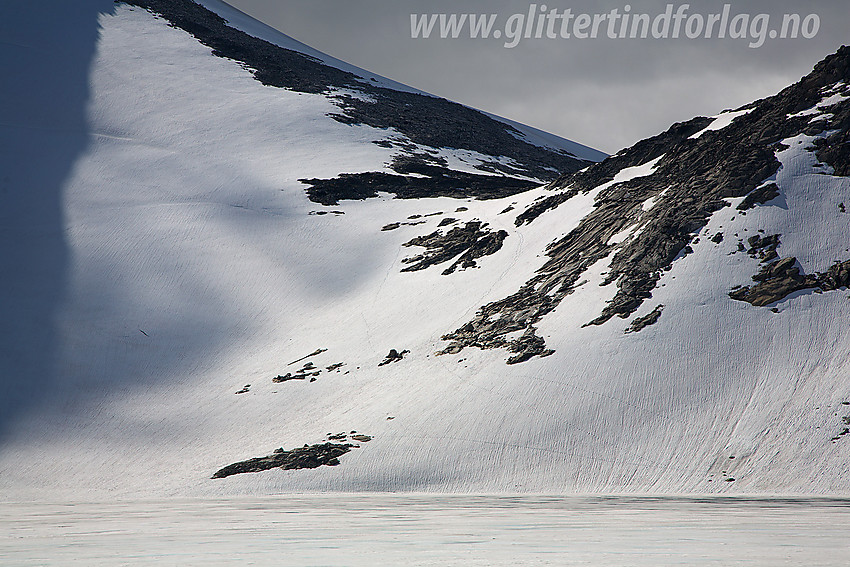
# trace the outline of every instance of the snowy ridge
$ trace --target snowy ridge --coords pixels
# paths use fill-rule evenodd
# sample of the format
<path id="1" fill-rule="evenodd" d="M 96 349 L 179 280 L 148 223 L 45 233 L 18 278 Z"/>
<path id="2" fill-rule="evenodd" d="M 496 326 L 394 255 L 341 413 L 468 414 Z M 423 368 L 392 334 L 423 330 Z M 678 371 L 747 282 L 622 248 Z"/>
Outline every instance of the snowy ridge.
<path id="1" fill-rule="evenodd" d="M 229 24 L 235 28 L 284 48 L 302 53 L 318 60 L 329 66 L 349 72 L 363 79 L 367 84 L 372 83 L 389 89 L 429 96 L 430 94 L 360 68 L 330 56 L 296 40 L 254 19 L 220 0 L 199 0 L 198 3 L 226 19 Z M 533 144 L 567 152 L 582 159 L 592 161 L 600 161 L 606 157 L 604 153 L 572 141 L 490 113 L 485 114 L 518 130 L 526 140 Z"/>
<path id="2" fill-rule="evenodd" d="M 86 142 L 62 180 L 60 228 L 4 225 L 31 252 L 49 235 L 61 234 L 67 254 L 55 279 L 64 283 L 45 319 L 55 325 L 55 352 L 43 352 L 50 341 L 6 347 L 6 354 L 50 355 L 50 369 L 28 408 L 1 422 L 0 493 L 4 499 L 264 494 L 317 491 L 747 493 L 848 493 L 850 400 L 847 289 L 802 288 L 761 307 L 729 296 L 766 266 L 794 257 L 804 275 L 818 274 L 849 258 L 850 196 L 845 146 L 850 108 L 845 99 L 850 57 L 845 49 L 825 61 L 809 77 L 716 129 L 708 118 L 696 118 L 581 171 L 567 172 L 547 185 L 518 170 L 545 166 L 515 157 L 418 143 L 404 148 L 386 142 L 406 136 L 397 130 L 341 119 L 333 94 L 264 85 L 250 67 L 220 56 L 188 32 L 139 7 L 124 4 L 102 9 L 86 100 Z M 530 187 L 500 195 L 449 194 L 400 199 L 385 191 L 325 206 L 309 199 L 303 179 L 341 179 L 340 174 L 385 174 L 384 183 L 418 183 L 438 165 L 451 172 L 506 179 L 505 166 Z M 212 477 L 215 472 L 233 463 L 326 442 L 353 445 L 333 466 Z M 21 297 L 46 302 L 40 278 L 21 271 L 20 282 L 33 284 L 32 296 L 10 286 Z M 408 258 L 430 253 L 440 261 L 411 272 Z M 203 2 L 247 31 L 254 29 L 218 3 Z M 418 157 L 417 169 L 403 170 L 397 156 Z M 775 236 L 775 247 L 750 245 L 750 238 Z M 813 123 L 801 111 L 815 107 L 826 117 Z M 764 123 L 775 124 L 774 140 L 761 141 Z M 7 392 L 22 386 L 15 378 L 5 380 Z M 10 166 L 14 184 L 26 177 Z"/>
<path id="3" fill-rule="evenodd" d="M 366 81 L 370 81 L 390 89 L 415 93 L 428 96 L 429 94 L 355 66 L 321 52 L 251 17 L 230 5 L 220 0 L 197 0 L 197 3 L 224 18 L 233 27 L 254 36 L 284 48 L 299 52 L 316 59 L 329 66 L 343 70 L 354 74 Z"/>
<path id="4" fill-rule="evenodd" d="M 480 151 L 495 157 L 521 157 L 525 167 L 545 179 L 552 178 L 552 172 L 576 170 L 588 161 L 568 153 L 562 147 L 568 146 L 584 154 L 595 155 L 597 160 L 603 155 L 579 144 L 549 136 L 546 147 L 526 142 L 513 125 L 492 118 L 476 110 L 447 101 L 390 81 L 315 51 L 285 35 L 278 33 L 219 2 L 211 4 L 220 14 L 190 0 L 128 0 L 128 4 L 139 6 L 163 17 L 173 26 L 183 29 L 212 49 L 214 54 L 239 61 L 251 70 L 257 80 L 267 85 L 291 89 L 302 92 L 319 93 L 352 89 L 366 95 L 343 97 L 336 102 L 343 112 L 330 114 L 336 119 L 351 124 L 366 124 L 381 128 L 394 128 L 409 137 L 411 142 L 424 143 L 435 148 L 448 147 Z M 541 168 L 540 161 L 547 161 L 549 168 Z"/>
<path id="5" fill-rule="evenodd" d="M 503 122 L 513 127 L 521 133 L 522 138 L 533 144 L 564 151 L 570 154 L 589 161 L 594 162 L 602 161 L 608 155 L 602 152 L 563 138 L 536 128 L 513 121 L 491 113 L 484 113 L 496 120 Z"/>

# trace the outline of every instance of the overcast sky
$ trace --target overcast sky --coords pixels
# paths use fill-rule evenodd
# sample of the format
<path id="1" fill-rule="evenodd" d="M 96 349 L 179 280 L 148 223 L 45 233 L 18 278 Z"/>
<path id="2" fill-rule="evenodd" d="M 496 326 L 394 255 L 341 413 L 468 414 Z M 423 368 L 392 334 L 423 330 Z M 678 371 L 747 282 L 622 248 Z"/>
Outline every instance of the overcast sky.
<path id="1" fill-rule="evenodd" d="M 368 70 L 449 99 L 510 118 L 611 153 L 664 130 L 672 123 L 700 115 L 710 115 L 777 92 L 809 71 L 816 62 L 850 40 L 850 8 L 843 0 L 799 1 L 780 0 L 731 2 L 728 23 L 738 14 L 748 14 L 747 39 L 730 39 L 731 24 L 724 39 L 684 38 L 687 19 L 681 19 L 680 39 L 653 39 L 651 28 L 647 39 L 608 39 L 604 20 L 595 39 L 560 38 L 562 18 L 551 20 L 557 39 L 547 39 L 548 29 L 542 28 L 542 39 L 522 39 L 514 48 L 505 48 L 507 24 L 513 14 L 528 14 L 531 3 L 518 0 L 433 0 L 428 2 L 405 0 L 227 0 L 230 4 L 312 47 Z M 411 14 L 498 14 L 494 28 L 502 31 L 501 39 L 470 39 L 467 27 L 458 39 L 438 39 L 436 30 L 429 39 L 411 38 Z M 619 14 L 647 14 L 653 19 L 666 11 L 667 0 L 601 1 L 557 0 L 537 3 L 536 15 L 571 9 L 573 16 L 566 31 L 573 32 L 577 14 L 606 14 L 617 8 Z M 766 35 L 762 46 L 752 49 L 749 44 L 759 42 L 760 24 L 753 23 L 759 13 L 771 17 L 764 31 L 779 30 L 784 14 L 800 14 L 801 20 L 814 13 L 820 23 L 814 38 L 772 39 Z M 682 14 L 691 20 L 692 31 L 711 14 L 722 14 L 724 1 L 691 2 Z M 622 22 L 621 16 L 611 33 L 618 36 Z M 674 13 L 683 4 L 673 3 Z"/>

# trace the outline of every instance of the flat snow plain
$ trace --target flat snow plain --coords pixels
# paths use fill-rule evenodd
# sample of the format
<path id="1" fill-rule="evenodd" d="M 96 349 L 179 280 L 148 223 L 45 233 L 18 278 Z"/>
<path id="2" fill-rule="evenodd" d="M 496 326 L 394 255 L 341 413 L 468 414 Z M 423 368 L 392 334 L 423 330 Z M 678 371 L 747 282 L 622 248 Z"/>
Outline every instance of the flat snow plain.
<path id="1" fill-rule="evenodd" d="M 596 567 L 729 567 L 844 567 L 850 547 L 846 539 L 848 500 L 825 499 L 659 498 L 603 497 L 383 495 L 358 494 L 266 497 L 212 500 L 172 499 L 165 501 L 9 505 L 0 509 L 0 556 L 17 566 L 84 564 L 93 567 L 118 565 L 221 566 L 237 564 L 328 567 L 417 566 L 500 566 L 589 565 Z"/>

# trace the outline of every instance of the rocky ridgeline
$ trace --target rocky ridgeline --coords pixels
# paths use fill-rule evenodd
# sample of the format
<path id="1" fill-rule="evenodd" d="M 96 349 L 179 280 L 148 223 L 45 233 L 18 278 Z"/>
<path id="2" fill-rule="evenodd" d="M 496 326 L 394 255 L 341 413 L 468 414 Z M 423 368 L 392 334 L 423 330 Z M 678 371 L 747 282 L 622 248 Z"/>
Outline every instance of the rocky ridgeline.
<path id="1" fill-rule="evenodd" d="M 670 269 L 674 260 L 691 251 L 690 244 L 715 212 L 729 205 L 728 199 L 743 197 L 741 211 L 766 202 L 775 196 L 776 187 L 765 183 L 781 166 L 775 154 L 786 147 L 781 141 L 801 133 L 820 137 L 813 148 L 818 159 L 832 168 L 836 176 L 850 173 L 850 100 L 826 108 L 821 120 L 810 121 L 811 115 L 794 115 L 817 105 L 827 94 L 850 93 L 850 48 L 844 47 L 818 64 L 810 74 L 778 94 L 740 108 L 748 111 L 723 129 L 703 132 L 700 136 L 691 138 L 710 124 L 711 119 L 702 117 L 674 125 L 664 133 L 642 141 L 584 170 L 562 176 L 550 184 L 552 195 L 539 199 L 516 217 L 517 226 L 530 222 L 577 196 L 611 181 L 619 171 L 658 159 L 653 174 L 606 186 L 596 198 L 594 209 L 567 235 L 549 245 L 546 252 L 549 259 L 527 283 L 510 296 L 481 307 L 471 321 L 442 338 L 451 343 L 441 352 L 454 354 L 469 346 L 484 348 L 506 348 L 514 354 L 507 362 L 520 362 L 547 352 L 542 338 L 536 336 L 536 324 L 574 290 L 581 274 L 597 261 L 610 256 L 610 266 L 602 285 L 616 285 L 616 293 L 599 315 L 587 324 L 602 325 L 613 317 L 628 318 L 650 297 L 663 272 Z M 828 271 L 796 283 L 790 272 L 768 277 L 755 287 L 759 296 L 771 285 L 784 290 L 803 285 L 834 290 L 845 266 L 839 262 Z M 609 243 L 612 237 L 639 222 L 643 229 L 621 243 Z M 518 339 L 506 339 L 507 334 L 523 331 Z M 647 211 L 643 205 L 652 197 L 656 202 Z M 742 298 L 753 290 L 736 292 Z"/>
<path id="2" fill-rule="evenodd" d="M 327 205 L 335 204 L 341 199 L 361 199 L 374 196 L 379 190 L 410 198 L 432 196 L 470 196 L 488 198 L 513 194 L 535 184 L 527 179 L 551 180 L 560 173 L 576 171 L 590 163 L 566 152 L 542 147 L 526 142 L 519 131 L 478 111 L 442 98 L 385 88 L 343 70 L 326 65 L 317 59 L 295 51 L 283 48 L 230 27 L 223 18 L 190 0 L 127 0 L 123 3 L 141 7 L 161 16 L 173 26 L 187 32 L 212 49 L 214 55 L 238 61 L 253 71 L 254 78 L 265 85 L 306 93 L 327 95 L 340 111 L 328 115 L 341 123 L 363 125 L 398 133 L 376 143 L 398 151 L 391 167 L 401 175 L 374 172 L 340 176 L 331 180 L 308 179 L 308 196 L 316 202 Z M 492 157 L 475 166 L 483 172 L 497 175 L 464 174 L 445 167 L 445 161 L 433 155 L 440 148 L 466 149 Z M 426 177 L 407 177 L 412 172 Z"/>

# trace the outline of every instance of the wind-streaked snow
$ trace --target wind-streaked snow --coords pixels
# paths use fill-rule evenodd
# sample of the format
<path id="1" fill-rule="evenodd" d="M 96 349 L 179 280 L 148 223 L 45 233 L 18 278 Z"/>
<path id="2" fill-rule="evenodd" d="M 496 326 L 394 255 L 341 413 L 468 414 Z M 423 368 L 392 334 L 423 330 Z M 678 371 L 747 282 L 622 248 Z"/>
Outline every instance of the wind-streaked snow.
<path id="1" fill-rule="evenodd" d="M 515 293 L 544 263 L 547 245 L 576 227 L 603 188 L 653 173 L 660 157 L 619 172 L 612 180 L 519 228 L 513 221 L 526 206 L 552 192 L 542 188 L 495 201 L 376 198 L 325 208 L 306 199 L 300 178 L 383 170 L 392 152 L 373 143 L 392 132 L 342 124 L 326 116 L 338 109 L 325 97 L 263 86 L 237 63 L 210 55 L 210 50 L 145 11 L 118 5 L 114 15 L 102 15 L 97 53 L 91 67 L 90 142 L 64 187 L 62 230 L 69 246 L 68 287 L 56 325 L 61 348 L 56 379 L 39 407 L 16 421 L 0 454 L 0 492 L 17 498 L 209 496 L 322 491 L 562 492 L 847 492 L 850 444 L 829 442 L 841 423 L 850 345 L 845 322 L 850 314 L 846 291 L 795 294 L 777 303 L 777 312 L 728 299 L 728 290 L 758 271 L 757 260 L 735 252 L 737 241 L 762 231 L 781 234 L 780 254 L 795 255 L 806 272 L 822 270 L 850 254 L 843 244 L 850 220 L 837 209 L 848 193 L 847 181 L 819 168 L 806 136 L 787 140 L 776 179 L 780 197 L 743 215 L 729 207 L 716 212 L 703 234 L 725 233 L 720 246 L 703 237 L 692 253 L 676 261 L 635 316 L 666 306 L 658 323 L 628 335 L 626 319 L 585 327 L 615 294 L 615 284 L 601 286 L 610 256 L 589 267 L 577 289 L 538 325 L 554 355 L 508 367 L 504 350 L 476 350 L 438 356 L 443 335 L 466 323 L 480 306 Z M 499 253 L 477 259 L 478 267 L 442 276 L 442 266 L 402 273 L 410 238 L 431 233 L 444 217 L 484 221 L 509 233 Z M 374 436 L 334 467 L 209 478 L 216 469 L 235 461 L 322 440 L 329 433 L 353 430 Z M 287 364 L 319 348 L 328 350 L 311 359 L 319 369 L 343 361 L 341 372 L 325 372 L 315 381 L 272 382 L 271 378 L 296 368 Z M 386 224 L 434 212 L 421 223 L 381 232 Z M 411 350 L 401 362 L 377 366 L 391 348 Z M 479 157 L 457 151 L 452 166 Z"/>

